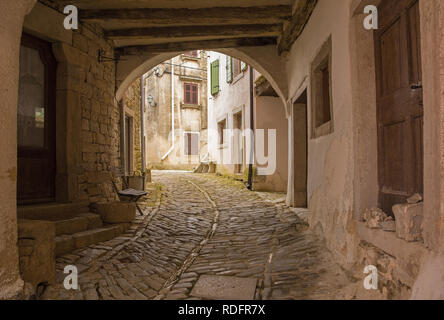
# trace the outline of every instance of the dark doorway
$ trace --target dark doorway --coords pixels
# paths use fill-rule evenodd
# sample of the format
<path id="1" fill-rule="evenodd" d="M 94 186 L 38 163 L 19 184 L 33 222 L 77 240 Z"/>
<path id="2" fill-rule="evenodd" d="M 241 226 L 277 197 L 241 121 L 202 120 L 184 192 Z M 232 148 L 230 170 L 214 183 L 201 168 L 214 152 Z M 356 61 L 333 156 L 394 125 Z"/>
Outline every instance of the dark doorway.
<path id="1" fill-rule="evenodd" d="M 17 129 L 18 127 L 18 167 L 17 198 L 19 204 L 49 202 L 55 199 L 55 105 L 56 61 L 52 53 L 51 44 L 23 33 L 20 56 L 20 68 Z"/>
<path id="2" fill-rule="evenodd" d="M 130 116 L 126 115 L 125 116 L 125 146 L 124 144 L 126 161 L 125 162 L 126 166 L 125 170 L 127 175 L 131 175 L 132 167 L 131 163 L 132 161 L 131 153 L 132 147 L 132 128 L 131 123 L 132 125 L 132 120 Z"/>
<path id="3" fill-rule="evenodd" d="M 239 112 L 233 115 L 234 138 L 234 150 L 235 158 L 234 173 L 237 174 L 241 174 L 243 169 L 243 144 L 242 123 L 243 119 L 242 115 L 242 111 Z"/>
<path id="4" fill-rule="evenodd" d="M 387 0 L 382 2 L 379 9 L 380 28 L 375 34 L 375 47 L 377 90 L 378 153 L 378 173 L 380 192 L 379 197 L 380 205 L 385 212 L 392 215 L 392 205 L 399 203 L 405 203 L 407 198 L 415 193 L 423 194 L 423 126 L 422 85 L 419 12 L 419 0 Z"/>
<path id="5" fill-rule="evenodd" d="M 307 115 L 307 91 L 305 90 L 293 105 L 293 138 L 294 156 L 293 160 L 294 170 L 294 207 L 307 208 L 308 204 L 307 195 L 308 159 L 308 130 L 307 126 L 308 122 Z"/>

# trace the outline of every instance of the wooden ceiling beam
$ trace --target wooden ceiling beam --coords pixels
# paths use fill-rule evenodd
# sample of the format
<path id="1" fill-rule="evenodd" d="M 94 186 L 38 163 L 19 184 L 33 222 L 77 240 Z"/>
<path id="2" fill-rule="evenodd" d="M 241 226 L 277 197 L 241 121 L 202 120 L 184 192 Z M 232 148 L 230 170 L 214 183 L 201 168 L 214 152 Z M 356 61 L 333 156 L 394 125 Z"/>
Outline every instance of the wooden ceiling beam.
<path id="1" fill-rule="evenodd" d="M 79 18 L 82 20 L 99 22 L 104 21 L 108 22 L 112 21 L 125 22 L 147 22 L 147 24 L 159 26 L 188 25 L 204 25 L 227 24 L 242 24 L 265 23 L 280 23 L 290 20 L 291 16 L 291 6 L 281 5 L 276 6 L 248 7 L 217 7 L 193 9 L 179 8 L 160 8 L 138 9 L 111 9 L 79 10 Z"/>
<path id="2" fill-rule="evenodd" d="M 116 40 L 119 39 L 155 39 L 189 37 L 219 37 L 223 36 L 238 37 L 278 36 L 282 31 L 283 27 L 279 24 L 265 25 L 267 24 L 259 25 L 226 25 L 222 26 L 216 25 L 212 25 L 204 27 L 200 26 L 167 27 L 163 27 L 126 29 L 112 30 L 105 32 L 105 36 L 110 39 Z"/>
<path id="3" fill-rule="evenodd" d="M 175 42 L 171 42 L 162 44 L 158 44 L 135 46 L 122 47 L 116 49 L 116 53 L 120 56 L 137 55 L 141 55 L 149 53 L 181 52 L 202 49 L 208 50 L 209 49 L 232 48 L 239 47 L 254 46 L 277 45 L 277 37 L 258 37 L 256 38 L 234 38 L 228 39 L 206 40 L 197 41 Z"/>
<path id="4" fill-rule="evenodd" d="M 309 20 L 318 1 L 319 0 L 300 0 L 291 20 L 284 30 L 278 44 L 278 51 L 279 55 L 284 53 L 290 51 L 291 47 L 301 34 Z"/>

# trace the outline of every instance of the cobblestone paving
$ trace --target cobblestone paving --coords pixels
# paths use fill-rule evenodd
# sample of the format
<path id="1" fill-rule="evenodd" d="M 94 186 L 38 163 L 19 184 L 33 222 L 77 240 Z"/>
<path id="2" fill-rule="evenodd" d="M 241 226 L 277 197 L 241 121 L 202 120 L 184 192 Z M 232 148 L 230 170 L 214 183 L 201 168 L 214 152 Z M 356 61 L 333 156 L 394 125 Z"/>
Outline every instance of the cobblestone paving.
<path id="1" fill-rule="evenodd" d="M 138 217 L 128 232 L 119 237 L 61 257 L 57 259 L 57 285 L 48 287 L 42 299 L 200 299 L 189 295 L 200 275 L 220 275 L 253 278 L 258 279 L 255 299 L 332 299 L 338 291 L 350 282 L 339 267 L 332 262 L 332 258 L 322 242 L 306 230 L 306 226 L 294 211 L 275 201 L 266 201 L 263 196 L 245 189 L 240 183 L 212 175 L 166 172 L 153 172 L 153 180 L 163 185 L 162 198 L 153 207 L 145 209 L 145 216 Z M 64 290 L 63 285 L 63 269 L 68 263 L 78 266 L 80 290 Z"/>

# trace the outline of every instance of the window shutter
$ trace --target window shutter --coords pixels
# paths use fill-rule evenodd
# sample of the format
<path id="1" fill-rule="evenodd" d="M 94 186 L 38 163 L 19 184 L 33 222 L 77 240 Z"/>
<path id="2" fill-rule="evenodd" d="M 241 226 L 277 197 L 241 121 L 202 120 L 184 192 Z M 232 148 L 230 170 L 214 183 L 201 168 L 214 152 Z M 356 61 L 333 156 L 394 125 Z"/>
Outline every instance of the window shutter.
<path id="1" fill-rule="evenodd" d="M 218 93 L 219 91 L 219 60 L 215 60 L 211 65 L 211 94 L 214 95 Z"/>
<path id="2" fill-rule="evenodd" d="M 191 137 L 190 155 L 198 155 L 199 153 L 199 135 L 195 133 L 191 133 L 190 135 Z"/>
<path id="3" fill-rule="evenodd" d="M 247 64 L 245 62 L 241 61 L 241 71 L 245 71 L 247 68 Z"/>
<path id="4" fill-rule="evenodd" d="M 232 66 L 232 58 L 230 56 L 226 56 L 226 79 L 227 83 L 231 83 L 233 81 Z"/>

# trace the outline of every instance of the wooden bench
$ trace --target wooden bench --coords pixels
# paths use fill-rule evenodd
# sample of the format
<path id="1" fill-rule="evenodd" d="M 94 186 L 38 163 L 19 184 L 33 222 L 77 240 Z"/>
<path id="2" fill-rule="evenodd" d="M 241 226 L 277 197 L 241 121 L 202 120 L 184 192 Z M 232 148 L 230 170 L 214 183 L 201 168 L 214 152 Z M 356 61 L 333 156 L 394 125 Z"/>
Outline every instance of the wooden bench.
<path id="1" fill-rule="evenodd" d="M 114 175 L 120 178 L 121 178 L 122 184 L 122 185 L 124 189 L 119 191 L 119 190 L 115 182 L 113 176 L 112 183 L 113 187 L 115 191 L 118 196 L 120 201 L 124 201 L 127 200 L 130 202 L 134 202 L 138 211 L 143 216 L 143 212 L 137 203 L 138 200 L 142 197 L 148 194 L 146 191 L 138 190 L 133 189 L 128 187 L 128 183 L 127 183 L 125 175 L 122 171 L 118 170 L 115 170 Z"/>

